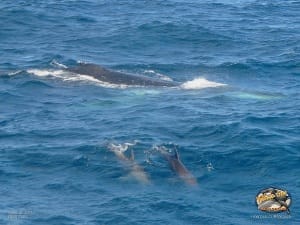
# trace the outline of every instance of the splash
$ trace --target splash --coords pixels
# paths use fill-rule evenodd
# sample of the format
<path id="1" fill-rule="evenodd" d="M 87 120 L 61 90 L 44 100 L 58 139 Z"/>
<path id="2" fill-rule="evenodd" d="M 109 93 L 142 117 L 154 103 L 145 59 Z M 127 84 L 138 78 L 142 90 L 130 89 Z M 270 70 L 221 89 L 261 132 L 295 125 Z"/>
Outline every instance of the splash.
<path id="1" fill-rule="evenodd" d="M 133 143 L 126 142 L 124 143 L 119 144 L 111 143 L 108 144 L 108 149 L 115 152 L 116 151 L 122 153 L 128 150 L 129 147 L 132 146 L 136 145 L 139 142 L 136 140 L 134 141 L 133 142 Z"/>
<path id="2" fill-rule="evenodd" d="M 219 83 L 207 80 L 204 78 L 195 78 L 194 80 L 188 81 L 180 85 L 181 88 L 184 89 L 191 89 L 189 90 L 198 89 L 208 88 L 217 87 L 226 86 L 226 84 Z"/>

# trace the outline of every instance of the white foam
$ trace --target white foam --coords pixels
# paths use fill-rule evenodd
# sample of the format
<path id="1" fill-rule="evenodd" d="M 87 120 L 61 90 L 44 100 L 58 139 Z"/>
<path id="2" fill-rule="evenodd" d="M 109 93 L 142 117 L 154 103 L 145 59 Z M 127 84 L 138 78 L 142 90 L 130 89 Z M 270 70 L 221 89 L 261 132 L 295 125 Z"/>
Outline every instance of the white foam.
<path id="1" fill-rule="evenodd" d="M 20 70 L 19 70 L 12 72 L 8 73 L 9 76 L 12 76 L 17 75 L 23 71 Z"/>
<path id="2" fill-rule="evenodd" d="M 43 77 L 51 76 L 58 77 L 62 76 L 64 72 L 63 70 L 46 70 L 34 69 L 31 69 L 27 70 L 27 72 L 36 76 Z"/>
<path id="3" fill-rule="evenodd" d="M 204 78 L 198 77 L 200 78 L 195 78 L 194 80 L 188 81 L 180 85 L 181 88 L 186 89 L 199 89 L 215 87 L 226 86 L 226 84 L 220 83 L 215 82 L 207 80 Z"/>
<path id="4" fill-rule="evenodd" d="M 29 69 L 31 70 L 27 70 L 27 72 L 36 76 L 43 77 L 52 77 L 62 79 L 63 81 L 74 82 L 85 82 L 102 86 L 108 88 L 119 88 L 123 89 L 129 87 L 128 85 L 118 84 L 112 84 L 107 82 L 103 82 L 91 76 L 87 75 L 73 73 L 63 70 L 55 70 L 47 69 L 49 70 L 33 69 Z"/>

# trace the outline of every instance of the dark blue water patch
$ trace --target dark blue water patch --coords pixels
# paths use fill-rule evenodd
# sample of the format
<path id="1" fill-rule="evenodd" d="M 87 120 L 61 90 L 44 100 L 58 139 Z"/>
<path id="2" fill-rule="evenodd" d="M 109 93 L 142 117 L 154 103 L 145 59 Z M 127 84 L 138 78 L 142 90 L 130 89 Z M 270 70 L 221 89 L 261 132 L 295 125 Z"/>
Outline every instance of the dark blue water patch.
<path id="1" fill-rule="evenodd" d="M 31 90 L 33 89 L 39 91 L 40 91 L 40 89 L 48 88 L 52 88 L 52 86 L 44 82 L 36 80 L 37 81 L 28 81 L 21 84 L 17 86 L 18 88 L 27 89 L 31 89 Z"/>
<path id="2" fill-rule="evenodd" d="M 14 179 L 20 179 L 20 180 L 25 178 L 26 179 L 29 175 L 23 172 L 24 171 L 19 171 L 11 170 L 11 168 L 8 162 L 3 160 L 2 159 L 3 170 L 1 169 L 0 175 L 1 183 L 11 183 L 11 180 Z M 4 191 L 6 192 L 10 192 L 9 191 L 6 186 Z"/>
<path id="3" fill-rule="evenodd" d="M 45 224 L 54 223 L 52 224 L 58 223 L 64 225 L 68 225 L 75 224 L 80 221 L 77 221 L 75 220 L 70 217 L 69 217 L 63 215 L 59 215 L 55 216 L 52 216 L 47 218 L 43 218 L 30 220 L 30 223 L 27 224 L 34 223 L 41 224 Z"/>
<path id="4" fill-rule="evenodd" d="M 8 92 L 3 92 L 1 93 L 0 94 L 0 95 L 2 102 L 9 101 L 14 102 L 18 100 L 18 99 L 21 100 L 22 98 L 22 96 L 18 95 Z"/>
<path id="5" fill-rule="evenodd" d="M 85 173 L 91 173 L 95 176 L 100 177 L 103 179 L 107 179 L 111 178 L 116 179 L 121 177 L 126 174 L 126 165 L 123 169 L 122 163 L 118 162 L 117 158 L 113 154 L 112 152 L 109 152 L 107 148 L 102 148 L 98 146 L 92 146 L 85 145 L 87 146 L 82 146 L 72 149 L 73 155 L 74 155 L 72 159 L 69 163 L 72 168 L 76 173 L 80 173 L 84 176 Z"/>
<path id="6" fill-rule="evenodd" d="M 61 154 L 54 155 L 49 152 L 45 152 L 44 148 L 39 147 L 43 150 L 38 151 L 39 148 L 29 147 L 25 148 L 26 147 L 22 148 L 24 149 L 14 150 L 7 152 L 9 154 L 9 158 L 12 158 L 16 160 L 12 162 L 17 168 L 19 167 L 20 169 L 24 168 L 28 173 L 31 169 L 30 175 L 34 174 L 39 171 L 42 172 L 57 170 L 67 167 L 69 163 L 65 163 L 71 161 L 71 157 L 67 155 Z M 54 149 L 56 148 L 51 148 Z"/>
<path id="7" fill-rule="evenodd" d="M 246 118 L 244 122 L 247 123 L 254 125 L 260 126 L 270 126 L 271 123 L 271 126 L 280 126 L 281 128 L 282 124 L 283 124 L 287 122 L 287 118 L 284 117 L 284 115 L 279 115 L 281 116 L 260 116 L 262 117 L 254 116 L 250 116 Z"/>
<path id="8" fill-rule="evenodd" d="M 138 27 L 138 30 L 144 34 L 142 35 L 150 36 L 148 35 L 152 36 L 155 34 L 154 33 L 158 33 L 166 34 L 169 36 L 165 36 L 165 38 L 171 38 L 172 36 L 172 40 L 176 39 L 177 37 L 177 43 L 184 42 L 190 42 L 196 44 L 197 44 L 197 41 L 202 42 L 201 37 L 205 38 L 204 41 L 206 44 L 209 43 L 214 43 L 217 45 L 218 40 L 223 42 L 223 43 L 229 39 L 230 41 L 230 39 L 225 36 L 219 35 L 211 32 L 207 29 L 203 27 L 188 25 L 185 30 L 181 30 L 184 23 L 182 20 L 183 25 L 179 22 L 175 24 L 171 23 L 162 23 L 159 21 L 152 21 L 154 22 L 148 24 L 144 24 Z M 192 37 L 196 38 L 194 39 L 188 39 Z M 164 38 L 162 35 L 161 38 Z M 153 34 L 151 35 L 152 31 L 153 33 Z M 167 33 L 165 32 L 168 31 Z"/>

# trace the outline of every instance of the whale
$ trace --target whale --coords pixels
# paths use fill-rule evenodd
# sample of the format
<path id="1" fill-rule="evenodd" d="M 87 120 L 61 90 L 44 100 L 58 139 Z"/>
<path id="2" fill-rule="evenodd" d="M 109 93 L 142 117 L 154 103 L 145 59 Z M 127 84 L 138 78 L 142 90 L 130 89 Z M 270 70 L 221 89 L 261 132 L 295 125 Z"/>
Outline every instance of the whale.
<path id="1" fill-rule="evenodd" d="M 179 83 L 172 81 L 167 81 L 145 76 L 126 73 L 111 70 L 95 64 L 89 63 L 79 63 L 77 66 L 69 68 L 64 68 L 65 71 L 77 74 L 86 75 L 90 76 L 102 82 L 119 85 L 138 86 L 142 86 L 163 87 L 175 87 L 180 85 Z"/>
<path id="2" fill-rule="evenodd" d="M 158 150 L 168 162 L 170 167 L 186 184 L 195 186 L 196 184 L 197 186 L 197 181 L 196 179 L 188 170 L 184 165 L 180 159 L 177 149 L 173 150 L 176 152 L 173 154 L 169 154 L 171 153 L 167 152 L 166 148 L 162 147 L 157 147 Z"/>
<path id="3" fill-rule="evenodd" d="M 135 145 L 131 143 L 118 144 L 114 144 L 112 143 L 108 145 L 108 149 L 116 155 L 119 160 L 123 163 L 126 168 L 130 170 L 129 175 L 134 178 L 134 179 L 140 183 L 145 184 L 149 184 L 151 183 L 149 177 L 141 166 L 135 161 L 134 156 L 134 152 L 131 148 L 131 155 L 132 156 L 128 157 L 124 153 L 128 150 L 129 146 Z"/>

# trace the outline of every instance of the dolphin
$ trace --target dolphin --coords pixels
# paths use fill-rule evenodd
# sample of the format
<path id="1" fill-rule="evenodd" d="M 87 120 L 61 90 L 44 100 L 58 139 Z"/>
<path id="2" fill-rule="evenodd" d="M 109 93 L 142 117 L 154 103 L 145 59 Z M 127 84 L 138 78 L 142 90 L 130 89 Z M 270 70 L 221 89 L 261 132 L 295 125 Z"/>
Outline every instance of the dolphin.
<path id="1" fill-rule="evenodd" d="M 128 147 L 134 145 L 134 144 L 129 143 L 125 143 L 123 144 L 109 144 L 108 146 L 109 150 L 113 152 L 118 158 L 121 162 L 123 162 L 126 167 L 130 168 L 130 175 L 135 178 L 135 179 L 141 183 L 145 184 L 149 184 L 150 182 L 148 175 L 147 175 L 143 169 L 134 159 L 134 153 L 132 149 L 131 152 L 131 156 L 130 158 L 125 155 L 124 152 L 127 151 Z"/>
<path id="2" fill-rule="evenodd" d="M 179 83 L 173 81 L 169 81 L 161 80 L 149 77 L 143 76 L 114 71 L 107 69 L 95 64 L 87 63 L 79 63 L 79 65 L 75 67 L 71 68 L 64 68 L 64 70 L 69 72 L 78 74 L 91 76 L 94 78 L 98 79 L 100 81 L 112 84 L 122 85 L 137 86 L 146 86 L 169 87 L 174 87 L 179 86 Z"/>
<path id="3" fill-rule="evenodd" d="M 277 201 L 274 199 L 270 200 L 265 201 L 258 205 L 258 209 L 264 211 L 287 211 L 288 213 L 290 212 L 288 206 L 285 202 L 281 201 Z"/>
<path id="4" fill-rule="evenodd" d="M 281 204 L 275 200 L 272 199 L 270 200 L 265 201 L 258 205 L 258 209 L 262 210 L 263 211 L 267 211 L 272 209 L 270 208 L 279 209 L 281 206 Z"/>
<path id="5" fill-rule="evenodd" d="M 197 185 L 197 181 L 194 176 L 190 173 L 181 161 L 178 153 L 177 149 L 175 149 L 175 153 L 176 154 L 172 155 L 166 151 L 167 150 L 163 147 L 159 147 L 158 150 L 169 163 L 169 164 L 171 168 L 186 184 L 193 185 Z"/>

